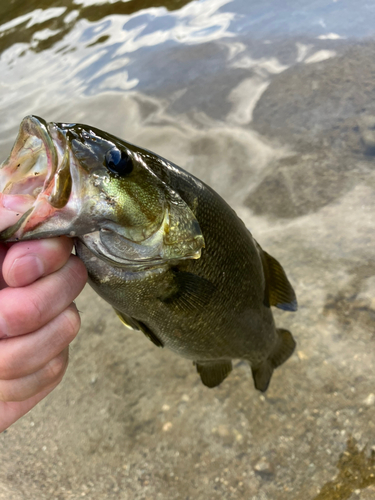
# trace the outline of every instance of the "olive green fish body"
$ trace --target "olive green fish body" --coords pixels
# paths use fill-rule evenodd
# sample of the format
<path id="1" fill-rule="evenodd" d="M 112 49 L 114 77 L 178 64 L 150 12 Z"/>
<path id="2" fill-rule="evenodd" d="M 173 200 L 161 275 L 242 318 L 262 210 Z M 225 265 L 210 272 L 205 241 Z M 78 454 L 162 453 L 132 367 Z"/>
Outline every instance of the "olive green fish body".
<path id="1" fill-rule="evenodd" d="M 77 253 L 86 265 L 91 286 L 113 307 L 124 324 L 141 332 L 159 347 L 166 347 L 186 358 L 193 360 L 203 383 L 210 388 L 220 384 L 232 369 L 232 359 L 244 359 L 250 364 L 256 388 L 263 391 L 267 389 L 273 370 L 292 355 L 295 343 L 289 331 L 275 328 L 271 306 L 293 311 L 297 308 L 295 294 L 280 264 L 260 247 L 235 213 L 217 193 L 198 179 L 161 157 L 87 125 L 50 123 L 33 116 L 24 119 L 10 157 L 2 165 L 0 171 L 0 200 L 4 207 L 14 206 L 14 223 L 0 234 L 1 239 L 11 241 L 67 235 L 75 238 Z"/>
<path id="2" fill-rule="evenodd" d="M 221 197 L 205 184 L 174 166 L 158 173 L 168 185 L 175 189 L 192 210 L 199 223 L 205 242 L 200 259 L 186 261 L 171 268 L 167 266 L 149 270 L 133 272 L 115 267 L 106 262 L 101 262 L 99 271 L 97 263 L 86 246 L 77 243 L 77 252 L 87 267 L 92 287 L 121 314 L 129 327 L 129 317 L 136 321 L 134 326 L 152 333 L 152 341 L 200 364 L 209 365 L 224 361 L 229 362 L 233 359 L 246 359 L 255 369 L 268 361 L 268 356 L 278 350 L 280 338 L 274 324 L 272 312 L 266 296 L 266 280 L 260 255 L 261 249 L 243 223 Z M 286 351 L 288 357 L 294 349 L 294 342 L 290 336 Z M 287 299 L 292 303 L 295 298 L 293 294 Z M 268 380 L 260 389 L 265 390 Z"/>

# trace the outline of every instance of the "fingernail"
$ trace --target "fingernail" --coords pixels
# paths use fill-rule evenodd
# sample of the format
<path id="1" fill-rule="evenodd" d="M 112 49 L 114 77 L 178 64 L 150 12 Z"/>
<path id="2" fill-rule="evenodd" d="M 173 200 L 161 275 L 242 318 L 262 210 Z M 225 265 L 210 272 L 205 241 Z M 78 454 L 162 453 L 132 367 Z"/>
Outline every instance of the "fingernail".
<path id="1" fill-rule="evenodd" d="M 15 259 L 10 269 L 7 277 L 7 281 L 9 285 L 15 287 L 20 286 L 24 286 L 34 282 L 34 281 L 42 276 L 44 272 L 44 267 L 43 263 L 38 256 L 34 255 L 26 255 L 19 258 Z"/>

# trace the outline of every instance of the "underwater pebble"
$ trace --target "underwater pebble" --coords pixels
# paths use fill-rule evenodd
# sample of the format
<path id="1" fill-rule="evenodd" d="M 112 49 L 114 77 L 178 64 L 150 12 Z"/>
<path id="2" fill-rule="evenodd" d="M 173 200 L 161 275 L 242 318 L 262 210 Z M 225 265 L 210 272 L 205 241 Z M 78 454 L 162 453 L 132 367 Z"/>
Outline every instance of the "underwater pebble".
<path id="1" fill-rule="evenodd" d="M 274 473 L 274 471 L 272 465 L 263 457 L 254 465 L 254 470 L 261 475 L 270 475 Z"/>
<path id="2" fill-rule="evenodd" d="M 371 393 L 370 393 L 364 401 L 364 405 L 365 404 L 368 406 L 372 406 L 375 402 L 375 394 Z"/>

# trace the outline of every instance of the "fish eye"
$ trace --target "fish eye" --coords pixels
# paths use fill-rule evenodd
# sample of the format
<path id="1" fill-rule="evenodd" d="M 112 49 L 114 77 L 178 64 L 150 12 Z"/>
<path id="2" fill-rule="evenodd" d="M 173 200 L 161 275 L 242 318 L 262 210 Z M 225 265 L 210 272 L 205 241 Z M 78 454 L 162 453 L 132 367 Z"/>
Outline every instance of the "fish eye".
<path id="1" fill-rule="evenodd" d="M 122 177 L 127 175 L 131 173 L 133 169 L 133 164 L 132 160 L 126 151 L 121 151 L 116 146 L 107 152 L 105 156 L 105 163 L 108 169 L 112 172 Z"/>

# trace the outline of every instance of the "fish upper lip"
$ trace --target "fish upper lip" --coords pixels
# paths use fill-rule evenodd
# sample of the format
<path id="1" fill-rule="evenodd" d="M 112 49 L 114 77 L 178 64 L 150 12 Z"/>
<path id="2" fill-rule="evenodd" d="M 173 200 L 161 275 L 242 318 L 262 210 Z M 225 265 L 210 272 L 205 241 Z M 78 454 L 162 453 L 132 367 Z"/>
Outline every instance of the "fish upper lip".
<path id="1" fill-rule="evenodd" d="M 28 115 L 22 121 L 18 138 L 25 136 L 32 135 L 37 137 L 42 140 L 47 158 L 47 173 L 43 188 L 46 187 L 52 180 L 56 172 L 58 165 L 58 155 L 53 141 L 48 129 L 48 124 L 44 119 L 34 115 Z"/>
<path id="2" fill-rule="evenodd" d="M 38 136 L 43 142 L 46 151 L 47 157 L 47 167 L 49 171 L 45 182 L 45 186 L 49 184 L 53 178 L 56 172 L 58 165 L 58 158 L 55 146 L 50 133 L 48 129 L 48 123 L 43 119 L 34 115 L 30 115 L 25 118 L 24 121 L 29 122 L 31 126 L 31 132 Z"/>
<path id="3" fill-rule="evenodd" d="M 47 154 L 51 152 L 51 156 L 48 156 L 48 163 L 50 163 L 53 171 L 52 176 L 56 170 L 57 166 L 57 155 L 55 146 L 53 142 L 50 134 L 48 130 L 48 126 L 47 122 L 43 119 L 34 115 L 28 115 L 22 122 L 22 130 L 38 137 L 43 141 Z"/>

